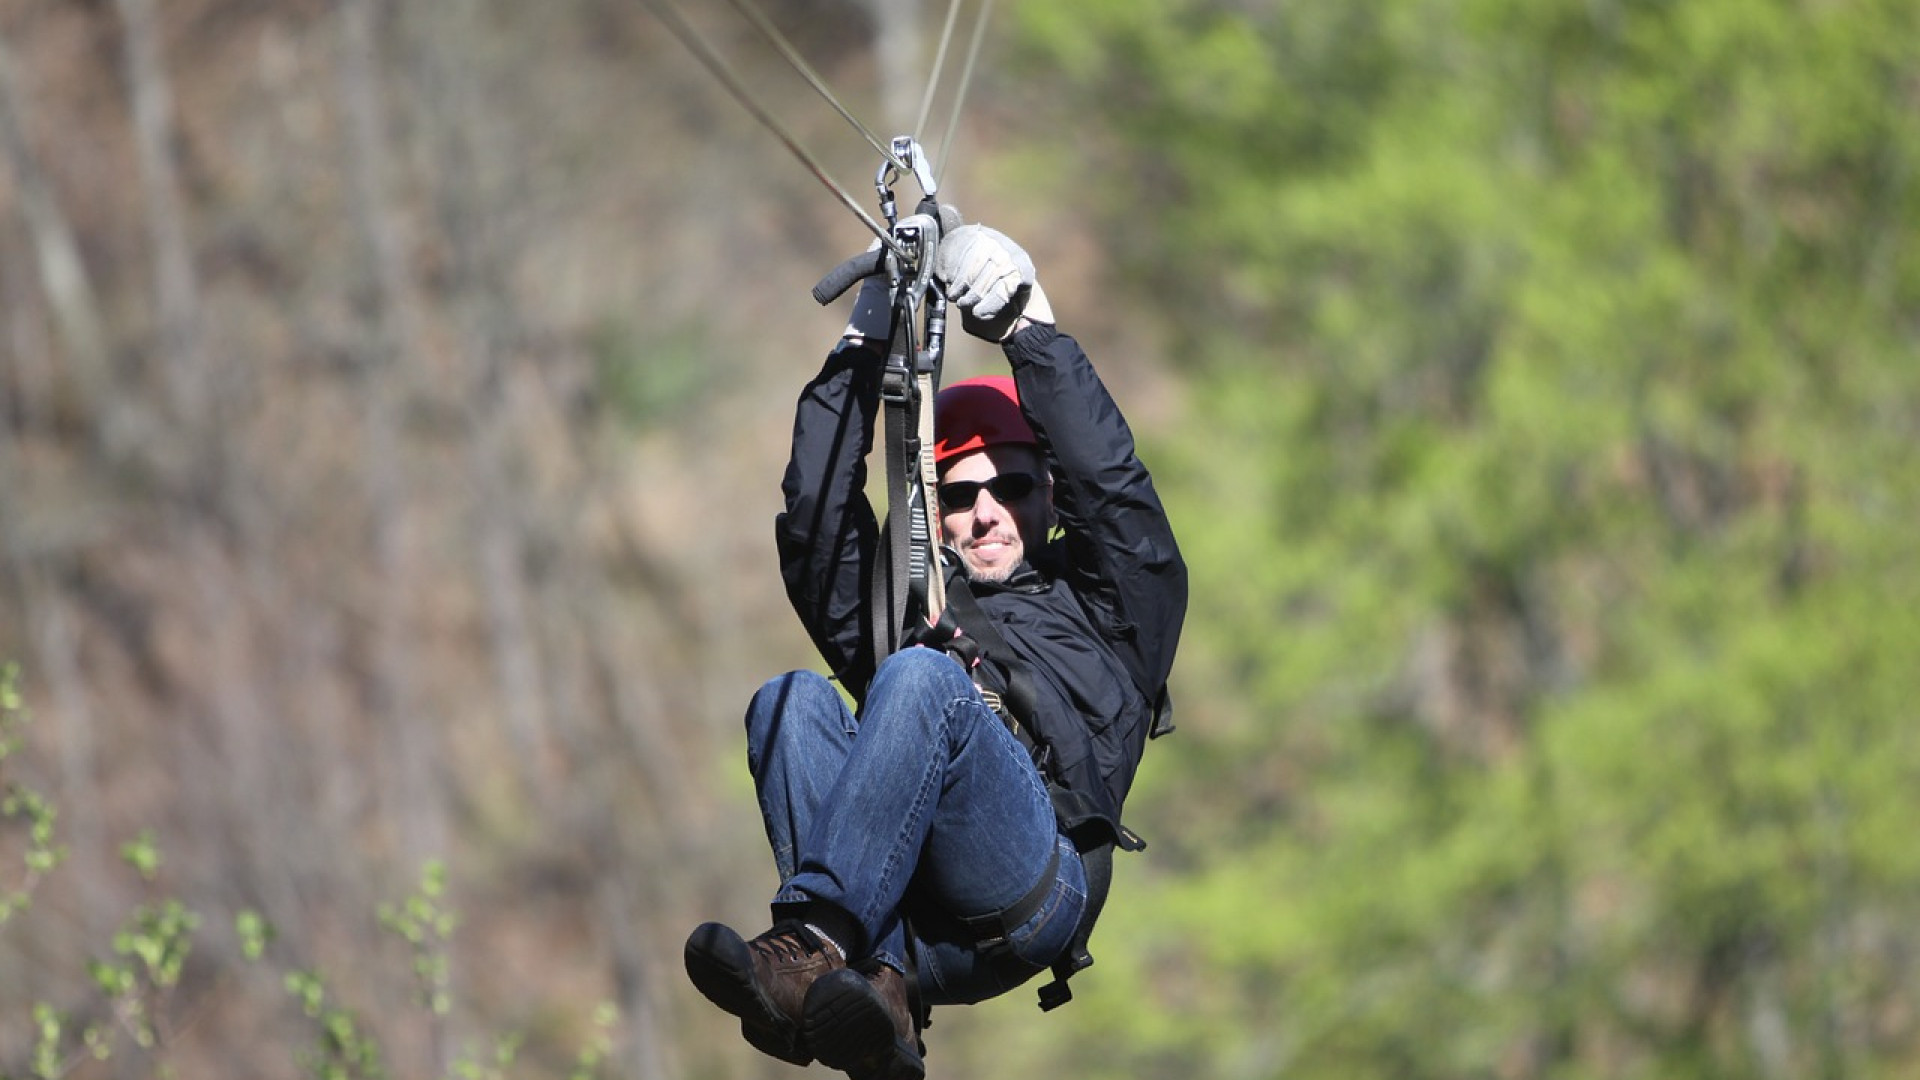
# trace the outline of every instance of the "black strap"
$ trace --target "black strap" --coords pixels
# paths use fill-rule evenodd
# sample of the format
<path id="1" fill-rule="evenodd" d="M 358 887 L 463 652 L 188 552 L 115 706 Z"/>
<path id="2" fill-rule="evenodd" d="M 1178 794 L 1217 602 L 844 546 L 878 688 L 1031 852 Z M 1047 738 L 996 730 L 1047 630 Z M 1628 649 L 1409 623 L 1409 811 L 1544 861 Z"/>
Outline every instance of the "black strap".
<path id="1" fill-rule="evenodd" d="M 1089 939 L 1110 890 L 1112 870 L 1112 845 L 1104 845 L 1082 854 L 1082 862 L 1087 875 L 1088 893 L 1087 906 L 1075 935 L 1067 948 L 1051 967 L 1054 980 L 1038 989 L 1039 1006 L 1042 1011 L 1051 1011 L 1071 1000 L 1072 996 L 1069 980 L 1076 973 L 1092 965 L 1094 961 L 1089 949 Z"/>
<path id="2" fill-rule="evenodd" d="M 956 916 L 957 920 L 974 939 L 977 948 L 984 950 L 1004 943 L 1011 931 L 1027 922 L 1042 906 L 1051 892 L 1059 873 L 1060 856 L 1059 845 L 1056 837 L 1045 871 L 1030 890 L 1012 905 L 995 913 L 976 917 Z"/>
<path id="3" fill-rule="evenodd" d="M 1008 682 L 1002 715 L 1014 732 L 1031 751 L 1036 745 L 1032 724 L 1036 698 L 1032 674 L 1026 663 L 1017 657 L 1002 635 L 993 619 L 987 615 L 972 592 L 964 575 L 957 575 L 949 582 L 946 596 L 947 610 L 942 617 L 943 622 L 950 621 L 976 641 L 986 657 L 1000 664 L 1006 672 Z"/>
<path id="4" fill-rule="evenodd" d="M 896 303 L 881 391 L 884 416 L 887 498 L 887 513 L 882 532 L 882 545 L 870 570 L 868 594 L 870 643 L 875 667 L 899 648 L 909 620 L 911 585 L 912 537 L 912 511 L 909 486 L 917 482 L 918 472 L 909 468 L 910 455 L 917 452 L 917 441 L 908 424 L 916 393 L 912 367 L 915 348 L 913 329 L 904 304 Z"/>

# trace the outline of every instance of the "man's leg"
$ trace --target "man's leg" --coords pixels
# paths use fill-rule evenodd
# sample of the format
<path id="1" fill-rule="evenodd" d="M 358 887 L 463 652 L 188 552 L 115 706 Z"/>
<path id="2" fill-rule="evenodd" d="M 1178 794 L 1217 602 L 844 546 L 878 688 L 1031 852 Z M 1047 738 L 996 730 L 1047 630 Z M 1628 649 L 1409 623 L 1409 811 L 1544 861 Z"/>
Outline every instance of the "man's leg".
<path id="1" fill-rule="evenodd" d="M 852 746 L 858 723 L 829 679 L 810 671 L 796 671 L 771 679 L 754 695 L 746 714 L 747 758 L 782 887 L 796 870 L 796 849 L 817 807 L 824 803 Z"/>
<path id="2" fill-rule="evenodd" d="M 1027 752 L 986 705 L 961 667 L 942 652 L 912 647 L 884 661 L 870 689 L 852 745 L 831 790 L 802 835 L 797 869 L 776 898 L 776 906 L 794 914 L 828 905 L 835 917 L 851 917 L 854 954 L 875 953 L 898 966 L 901 958 L 877 947 L 897 928 L 901 900 L 913 879 L 946 909 L 969 917 L 1003 910 L 1021 899 L 1052 861 L 1057 833 L 1050 797 Z"/>
<path id="3" fill-rule="evenodd" d="M 1021 911 L 1030 911 L 1023 920 L 1005 925 L 1005 941 L 983 950 L 978 937 L 946 911 L 910 897 L 917 989 L 922 1000 L 930 1005 L 974 1004 L 1011 991 L 1047 969 L 1074 940 L 1089 899 L 1086 867 L 1069 840 L 1060 837 L 1058 870 Z"/>
<path id="4" fill-rule="evenodd" d="M 886 1042 L 878 1041 L 886 1015 L 898 1018 L 904 992 L 900 908 L 909 883 L 944 909 L 973 918 L 1004 911 L 1025 898 L 1054 861 L 1057 837 L 1050 797 L 1027 752 L 983 702 L 962 668 L 944 653 L 908 648 L 884 662 L 870 688 L 853 745 L 827 798 L 802 836 L 797 871 L 782 890 L 775 908 L 815 921 L 850 941 L 855 955 L 870 954 L 888 970 L 869 968 L 866 988 L 849 973 L 823 976 L 807 1002 L 807 1029 L 820 1060 L 863 1080 L 921 1076 L 918 1048 L 896 1022 Z M 1060 917 L 1077 920 L 1077 909 Z"/>
<path id="5" fill-rule="evenodd" d="M 814 812 L 826 799 L 852 745 L 857 723 L 831 682 L 816 674 L 799 670 L 770 680 L 755 695 L 746 713 L 748 762 L 781 883 L 795 873 L 797 838 L 804 835 Z M 691 980 L 710 1000 L 742 1020 L 742 1033 L 755 1048 L 796 1065 L 807 1065 L 813 1058 L 799 1030 L 806 990 L 817 977 L 844 964 L 846 956 L 804 925 L 779 926 L 750 942 L 725 925 L 710 922 L 696 929 L 686 944 L 685 961 Z"/>

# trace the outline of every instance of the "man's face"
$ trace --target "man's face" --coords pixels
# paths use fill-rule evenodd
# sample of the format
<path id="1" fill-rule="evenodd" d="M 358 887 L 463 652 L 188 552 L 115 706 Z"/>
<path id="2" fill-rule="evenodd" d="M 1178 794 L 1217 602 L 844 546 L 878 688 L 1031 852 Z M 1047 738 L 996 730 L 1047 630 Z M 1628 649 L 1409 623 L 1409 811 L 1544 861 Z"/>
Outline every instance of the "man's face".
<path id="1" fill-rule="evenodd" d="M 970 578 L 987 582 L 1003 582 L 1023 560 L 1027 541 L 1043 542 L 1052 521 L 1051 486 L 1040 456 L 1032 446 L 1006 444 L 975 451 L 949 461 L 940 479 L 940 517 L 944 541 L 957 552 Z M 1026 486 L 1020 477 L 1030 478 L 1032 487 L 1022 494 L 1009 493 L 1006 489 Z M 1004 500 L 995 496 L 994 486 L 1007 496 Z M 974 485 L 976 489 L 956 488 L 951 485 Z"/>

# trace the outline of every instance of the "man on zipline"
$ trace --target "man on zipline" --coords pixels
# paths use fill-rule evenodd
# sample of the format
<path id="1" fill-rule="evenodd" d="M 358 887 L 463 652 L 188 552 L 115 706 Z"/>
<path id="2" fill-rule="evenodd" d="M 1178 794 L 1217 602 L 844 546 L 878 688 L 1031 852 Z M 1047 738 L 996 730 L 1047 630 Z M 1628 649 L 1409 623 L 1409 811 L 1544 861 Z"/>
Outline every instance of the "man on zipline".
<path id="1" fill-rule="evenodd" d="M 1167 682 L 1187 603 L 1187 575 L 1164 509 L 1123 417 L 1077 342 L 1059 331 L 1026 252 L 1000 233 L 977 225 L 956 228 L 939 245 L 932 272 L 974 336 L 1002 344 L 1012 374 L 958 382 L 937 394 L 934 417 L 940 537 L 946 552 L 946 610 L 918 644 L 876 657 L 869 590 L 881 532 L 863 491 L 891 326 L 885 278 L 867 278 L 843 337 L 799 399 L 776 536 L 787 594 L 829 669 L 860 707 L 851 712 L 829 678 L 802 670 L 763 685 L 746 712 L 748 759 L 780 878 L 769 930 L 750 940 L 715 922 L 696 928 L 685 945 L 686 969 L 701 993 L 741 1020 L 744 1037 L 761 1051 L 801 1066 L 816 1059 L 859 1080 L 900 1080 L 924 1076 L 922 1029 L 930 1005 L 980 1002 L 1014 988 L 1050 966 L 1061 979 L 1091 962 L 1085 944 L 1110 884 L 1112 850 L 1142 847 L 1119 817 L 1149 733 L 1165 720 Z M 1045 1005 L 1065 999 L 1064 985 L 1041 991 Z"/>

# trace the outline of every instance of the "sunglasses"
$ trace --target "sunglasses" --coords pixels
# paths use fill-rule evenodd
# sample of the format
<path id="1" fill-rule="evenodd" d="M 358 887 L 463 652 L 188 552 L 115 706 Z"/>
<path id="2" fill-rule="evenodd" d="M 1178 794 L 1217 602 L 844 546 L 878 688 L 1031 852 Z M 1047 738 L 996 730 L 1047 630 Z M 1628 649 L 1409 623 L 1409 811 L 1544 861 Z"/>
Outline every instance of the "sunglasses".
<path id="1" fill-rule="evenodd" d="M 958 511 L 973 508 L 983 487 L 999 503 L 1004 505 L 1028 497 L 1041 484 L 1034 475 L 1020 472 L 1000 473 L 985 481 L 958 481 L 943 483 L 938 486 L 938 500 L 943 510 Z"/>

